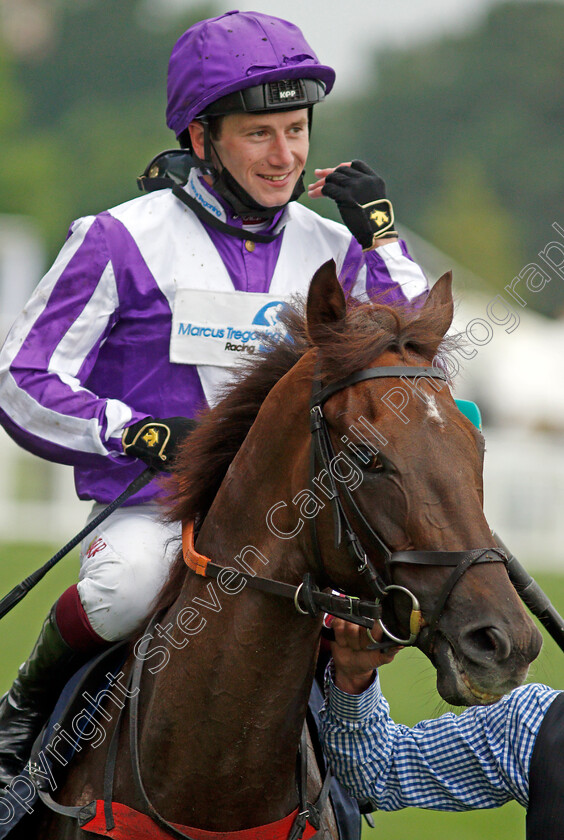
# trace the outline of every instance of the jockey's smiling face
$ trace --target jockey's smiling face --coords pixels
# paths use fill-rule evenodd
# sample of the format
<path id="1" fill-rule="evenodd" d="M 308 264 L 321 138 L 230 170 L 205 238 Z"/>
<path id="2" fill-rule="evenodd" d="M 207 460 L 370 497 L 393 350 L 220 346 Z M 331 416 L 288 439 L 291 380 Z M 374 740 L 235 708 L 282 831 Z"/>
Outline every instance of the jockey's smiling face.
<path id="1" fill-rule="evenodd" d="M 226 167 L 238 183 L 262 206 L 272 207 L 286 204 L 291 198 L 294 188 L 305 166 L 309 149 L 308 110 L 304 109 L 278 113 L 239 113 L 229 114 L 222 118 L 219 135 L 212 140 L 216 155 L 212 152 L 214 163 L 218 168 Z M 203 157 L 203 129 L 200 123 L 194 122 L 190 125 L 195 154 Z"/>

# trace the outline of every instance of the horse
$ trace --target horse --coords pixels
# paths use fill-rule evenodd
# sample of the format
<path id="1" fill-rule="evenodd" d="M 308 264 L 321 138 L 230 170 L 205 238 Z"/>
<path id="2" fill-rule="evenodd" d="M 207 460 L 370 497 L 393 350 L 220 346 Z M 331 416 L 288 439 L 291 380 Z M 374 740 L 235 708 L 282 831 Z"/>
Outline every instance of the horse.
<path id="1" fill-rule="evenodd" d="M 84 807 L 103 797 L 108 756 L 113 756 L 112 800 L 173 828 L 137 835 L 132 827 L 128 836 L 201 836 L 278 824 L 303 806 L 296 788 L 296 765 L 318 653 L 323 609 L 346 615 L 369 629 L 380 620 L 393 644 L 416 644 L 437 669 L 437 690 L 448 702 L 467 705 L 490 703 L 522 682 L 540 647 L 540 635 L 508 579 L 502 552 L 495 545 L 482 506 L 483 436 L 456 407 L 439 352 L 454 315 L 450 274 L 439 278 L 422 306 L 401 311 L 380 302 L 346 302 L 331 261 L 315 272 L 304 313 L 291 309 L 284 315 L 288 332 L 248 366 L 217 406 L 208 412 L 178 455 L 169 491 L 168 518 L 184 522 L 183 548 L 157 606 L 156 618 L 132 647 L 122 672 L 137 675 L 128 690 L 129 701 L 119 728 L 116 703 L 106 702 L 107 739 L 94 750 L 86 746 L 75 756 L 56 798 L 63 806 Z M 42 813 L 34 837 L 63 840 L 99 836 L 66 815 Z M 326 812 L 321 826 L 336 837 Z"/>

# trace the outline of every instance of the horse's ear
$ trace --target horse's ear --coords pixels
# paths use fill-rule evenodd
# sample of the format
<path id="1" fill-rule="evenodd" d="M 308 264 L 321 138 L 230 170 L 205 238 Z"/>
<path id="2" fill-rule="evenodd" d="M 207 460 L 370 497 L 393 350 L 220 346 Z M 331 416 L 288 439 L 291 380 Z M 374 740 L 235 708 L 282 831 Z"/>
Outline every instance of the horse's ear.
<path id="1" fill-rule="evenodd" d="M 307 326 L 310 337 L 315 344 L 319 326 L 323 327 L 341 320 L 345 317 L 346 309 L 346 300 L 341 286 L 337 278 L 335 261 L 331 259 L 322 265 L 316 272 L 310 284 L 307 301 Z"/>
<path id="2" fill-rule="evenodd" d="M 423 317 L 427 316 L 433 324 L 438 335 L 444 336 L 450 327 L 454 316 L 454 305 L 452 293 L 452 271 L 448 271 L 440 277 L 431 289 L 424 305 L 421 310 L 421 314 Z"/>

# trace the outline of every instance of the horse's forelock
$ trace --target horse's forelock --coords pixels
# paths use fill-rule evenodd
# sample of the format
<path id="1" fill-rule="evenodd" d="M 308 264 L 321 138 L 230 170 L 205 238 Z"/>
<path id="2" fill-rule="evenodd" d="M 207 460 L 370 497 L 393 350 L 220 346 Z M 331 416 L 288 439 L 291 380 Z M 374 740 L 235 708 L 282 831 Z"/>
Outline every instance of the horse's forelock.
<path id="1" fill-rule="evenodd" d="M 442 320 L 433 309 L 417 310 L 410 304 L 391 306 L 381 302 L 381 295 L 367 302 L 350 301 L 345 321 L 325 326 L 323 336 L 318 336 L 320 347 L 324 382 L 334 382 L 374 363 L 375 359 L 386 351 L 404 352 L 411 351 L 431 363 L 440 347 L 448 348 L 442 333 Z"/>

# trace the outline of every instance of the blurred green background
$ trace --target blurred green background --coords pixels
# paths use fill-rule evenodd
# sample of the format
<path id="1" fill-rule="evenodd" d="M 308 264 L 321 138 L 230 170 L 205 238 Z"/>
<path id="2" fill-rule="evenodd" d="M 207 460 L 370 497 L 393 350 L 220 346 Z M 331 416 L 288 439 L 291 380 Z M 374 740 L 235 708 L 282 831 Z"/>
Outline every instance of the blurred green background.
<path id="1" fill-rule="evenodd" d="M 552 238 L 551 222 L 563 224 L 562 199 L 564 192 L 564 4 L 560 2 L 495 2 L 470 27 L 448 36 L 409 43 L 400 49 L 378 45 L 355 84 L 337 84 L 329 100 L 317 109 L 309 167 L 333 165 L 354 155 L 370 163 L 384 174 L 399 219 L 499 290 Z M 52 259 L 73 218 L 103 209 L 137 195 L 135 179 L 155 153 L 177 143 L 164 123 L 166 70 L 170 50 L 179 33 L 194 21 L 230 9 L 230 4 L 168 1 L 178 12 L 165 14 L 166 0 L 26 0 L 16 4 L 0 1 L 0 213 L 24 213 L 36 218 Z M 564 283 L 553 282 L 541 295 L 533 295 L 529 304 L 552 316 L 560 315 L 564 302 Z M 306 32 L 324 62 L 333 60 L 315 32 Z M 316 202 L 316 209 L 329 215 L 337 213 L 329 201 Z M 362 3 L 349 9 L 362 24 Z M 276 12 L 284 17 L 284 3 Z"/>
<path id="2" fill-rule="evenodd" d="M 512 802 L 500 809 L 452 814 L 410 809 L 392 813 L 374 813 L 376 828 L 372 830 L 365 826 L 363 833 L 364 840 L 404 840 L 415 837 L 419 840 L 440 840 L 456 836 L 456 840 L 516 840 L 524 835 L 524 810 Z M 17 607 L 1 621 L 0 692 L 8 688 L 20 663 L 28 654 L 36 638 L 39 628 L 51 605 L 65 588 L 76 580 L 78 561 L 75 553 L 60 562 Z M 404 650 L 393 664 L 381 669 L 382 684 L 389 701 L 395 721 L 412 725 L 422 719 L 436 716 L 450 709 L 436 693 L 434 670 L 426 658 L 417 650 Z M 0 544 L 0 595 L 4 593 L 53 555 L 59 546 L 15 544 Z M 545 633 L 545 642 L 540 657 L 531 667 L 530 680 L 544 683 L 556 688 L 564 688 L 564 654 Z M 539 574 L 534 577 L 545 590 L 560 613 L 564 614 L 564 576 Z"/>

